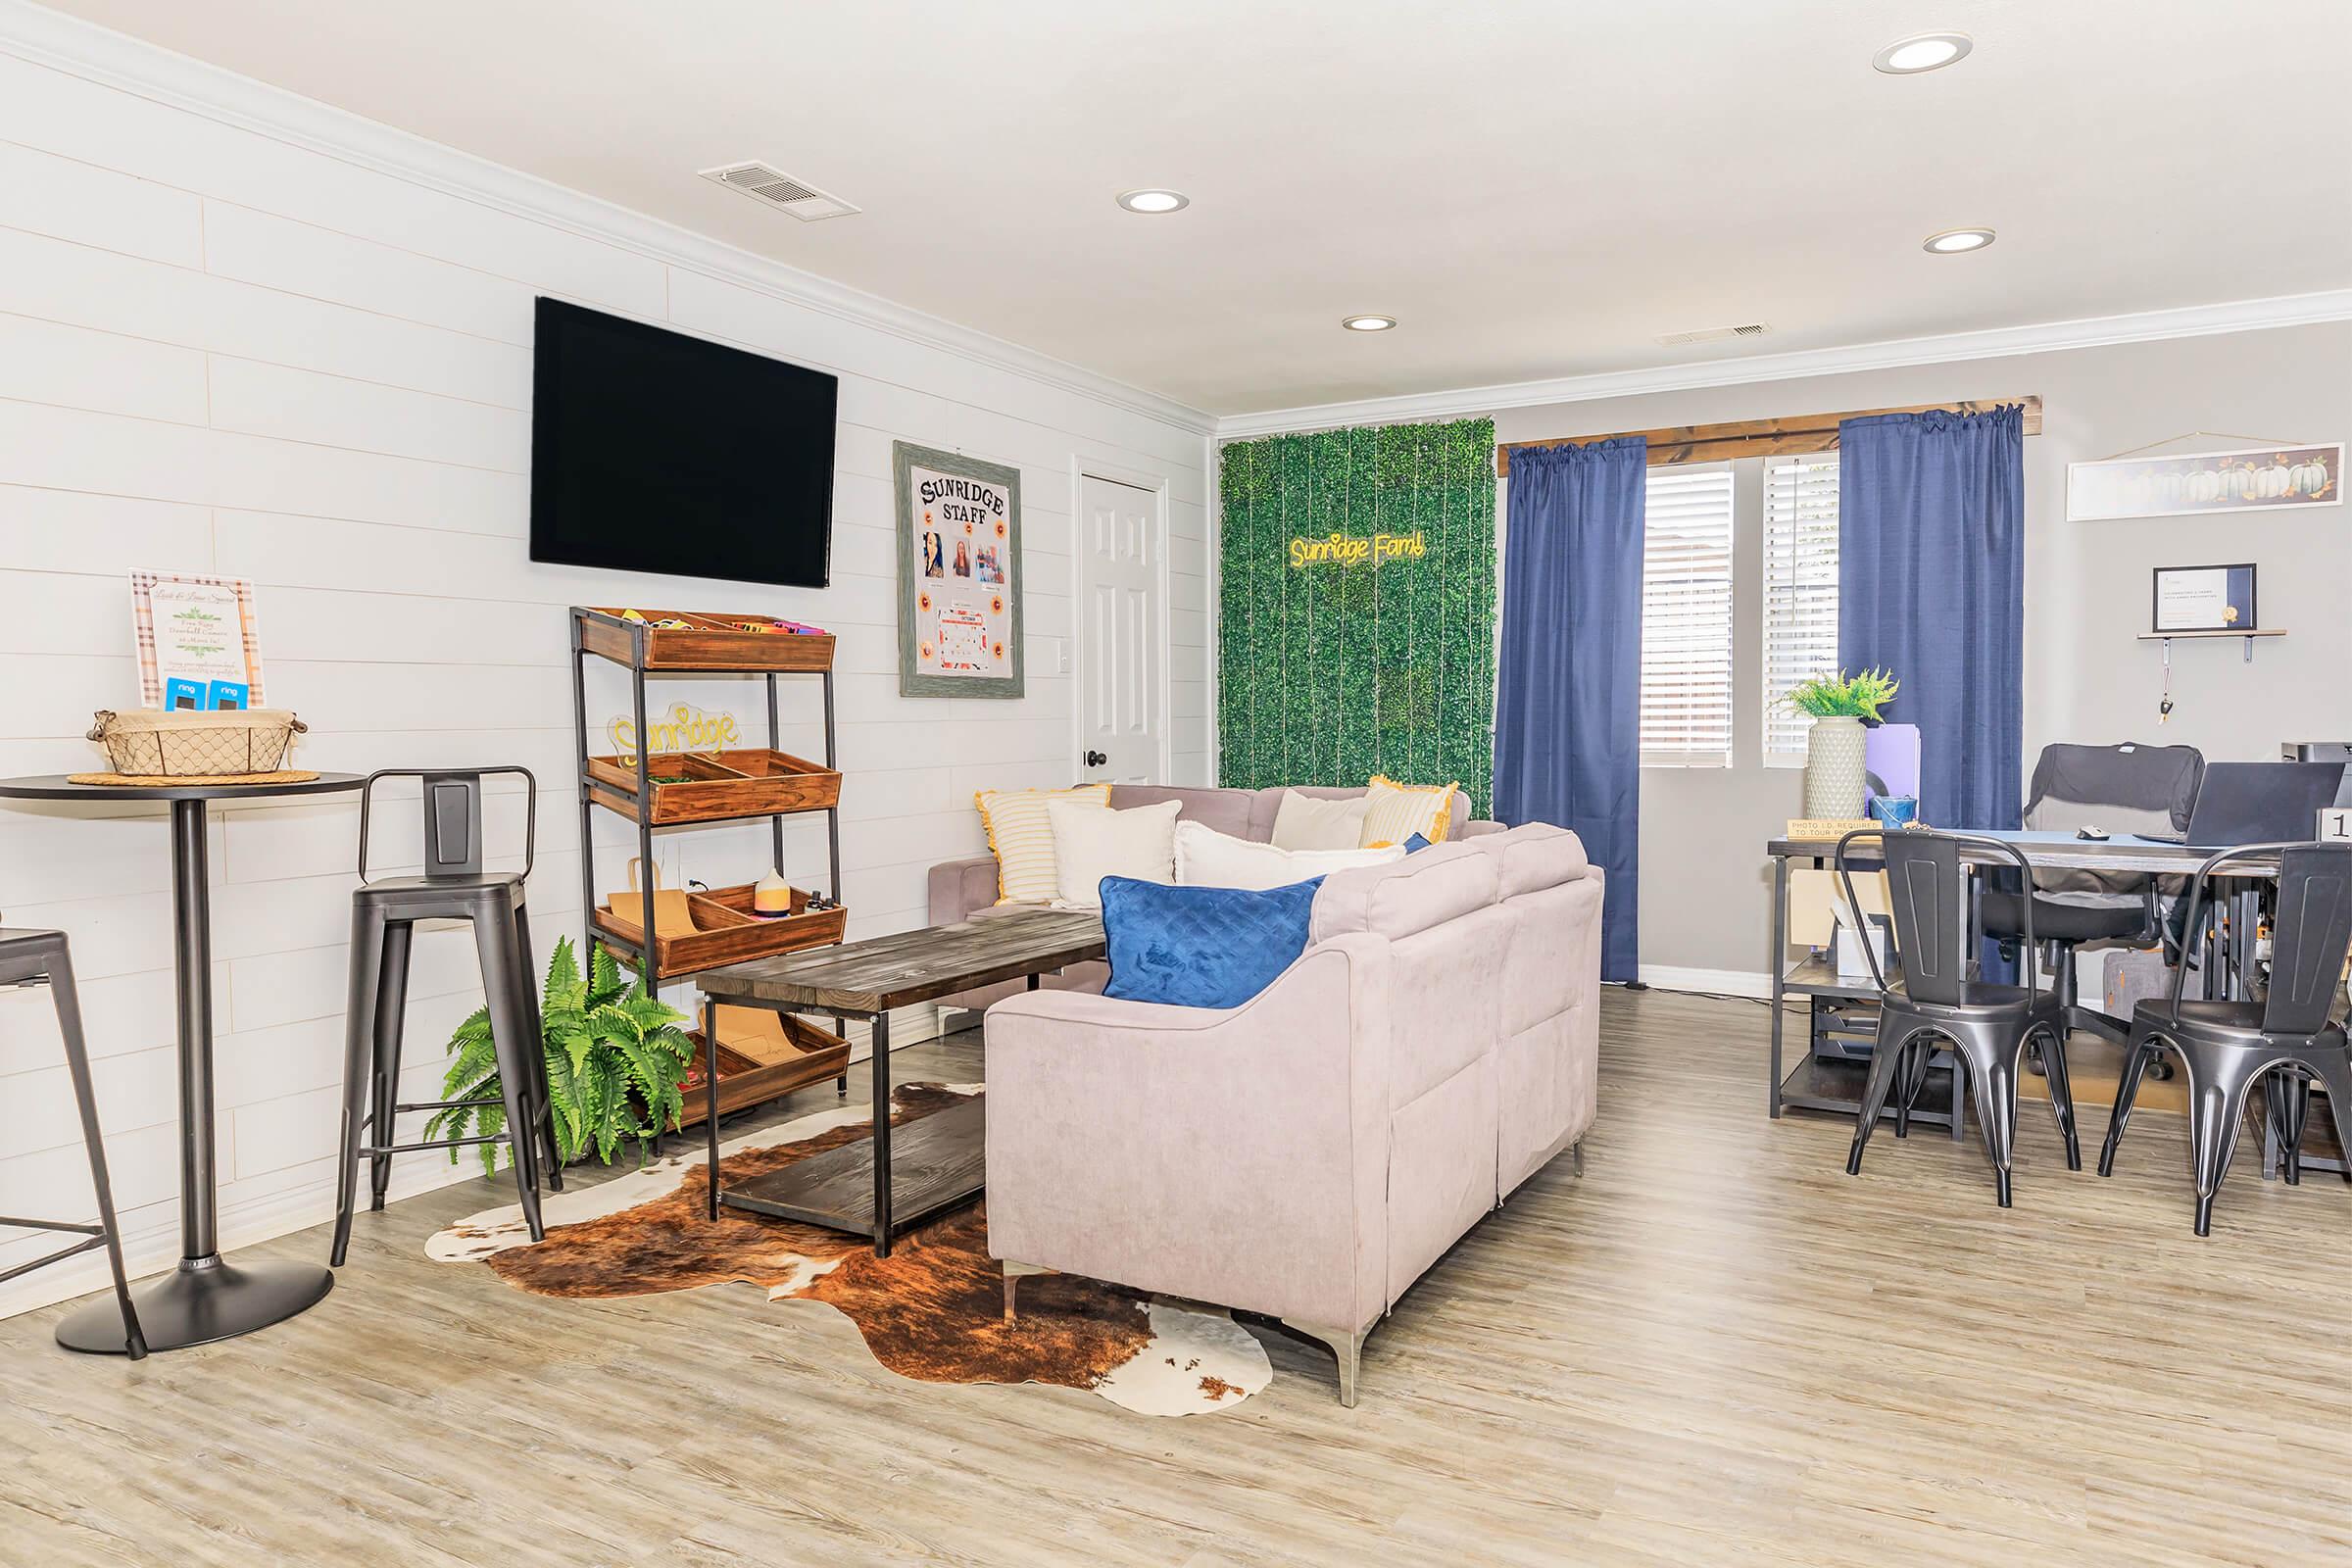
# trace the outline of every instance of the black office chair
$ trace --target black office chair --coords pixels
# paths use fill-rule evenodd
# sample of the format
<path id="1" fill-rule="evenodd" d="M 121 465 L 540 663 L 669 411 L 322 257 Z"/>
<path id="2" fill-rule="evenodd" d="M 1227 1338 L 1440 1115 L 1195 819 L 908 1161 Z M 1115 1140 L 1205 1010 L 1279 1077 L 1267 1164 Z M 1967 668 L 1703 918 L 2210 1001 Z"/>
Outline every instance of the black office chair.
<path id="1" fill-rule="evenodd" d="M 2129 1049 L 2098 1168 L 2107 1177 L 2146 1067 L 2166 1048 L 2181 1057 L 2190 1087 L 2193 1171 L 2197 1193 L 2195 1234 L 2209 1236 L 2213 1200 L 2231 1160 L 2248 1094 L 2257 1079 L 2272 1082 L 2270 1113 L 2300 1133 L 2302 1116 L 2285 1112 L 2285 1102 L 2307 1093 L 2306 1073 L 2321 1080 L 2343 1147 L 2352 1151 L 2352 1053 L 2343 1027 L 2328 1020 L 2331 1004 L 2343 981 L 2348 944 L 2352 946 L 2352 843 L 2297 843 L 2239 847 L 2222 851 L 2201 863 L 2190 886 L 2188 929 L 2194 931 L 2209 882 L 2228 867 L 2274 859 L 2278 866 L 2270 985 L 2262 1001 L 2183 1000 L 2186 963 L 2177 966 L 2168 1000 L 2142 1002 L 2133 1011 Z"/>
<path id="2" fill-rule="evenodd" d="M 2032 905 L 2022 910 L 2026 947 L 2024 986 L 1994 984 L 1973 977 L 1966 867 L 1969 857 L 2012 859 L 2022 871 L 2029 867 L 2022 851 L 2000 840 L 1936 831 L 1865 829 L 1843 835 L 1834 858 L 1845 899 L 1859 928 L 1864 920 L 1851 881 L 1849 847 L 1858 838 L 1881 840 L 1901 974 L 1890 981 L 1871 944 L 1863 944 L 1879 996 L 1879 1027 L 1848 1159 L 1848 1174 L 1859 1174 L 1863 1152 L 1891 1092 L 1897 1092 L 1898 1134 L 1905 1130 L 1908 1108 L 1937 1036 L 1949 1041 L 1965 1067 L 1986 1152 L 1995 1169 L 1997 1201 L 2005 1208 L 2012 1203 L 2011 1168 L 2018 1113 L 2017 1068 L 2029 1044 L 2038 1051 L 2070 1169 L 2081 1169 L 2081 1154 L 2064 1054 L 2064 1026 L 2057 999 L 2037 989 Z"/>
<path id="3" fill-rule="evenodd" d="M 368 777 L 361 792 L 360 886 L 354 893 L 345 1082 L 337 1210 L 330 1262 L 339 1268 L 346 1259 L 356 1199 L 358 1157 L 370 1160 L 371 1209 L 383 1209 L 394 1153 L 503 1142 L 510 1146 L 521 1207 L 532 1240 L 543 1240 L 538 1186 L 543 1170 L 551 1190 L 562 1191 L 561 1166 L 549 1102 L 536 972 L 531 959 L 523 891 L 535 855 L 536 780 L 525 767 L 506 766 L 475 770 L 382 769 Z M 411 937 L 416 920 L 465 919 L 473 925 L 502 1090 L 500 1101 L 399 1102 L 398 1086 Z M 371 798 L 378 781 L 399 776 L 420 779 L 424 836 L 423 874 L 368 880 L 368 856 Z M 519 873 L 483 869 L 481 780 L 499 774 L 518 774 L 526 781 L 526 862 Z M 459 1104 L 501 1104 L 504 1126 L 492 1134 L 410 1145 L 395 1142 L 395 1119 L 400 1113 L 450 1109 Z"/>
<path id="4" fill-rule="evenodd" d="M 2090 825 L 2112 834 L 2185 832 L 2204 771 L 2204 759 L 2194 747 L 2127 743 L 2113 746 L 2060 744 L 2045 747 L 2037 760 L 2022 826 L 2034 831 L 2072 832 Z M 2077 949 L 2082 944 L 2115 940 L 2145 946 L 2162 939 L 2157 880 L 2146 874 L 2046 869 L 2032 874 L 2032 934 L 2027 929 L 2024 895 L 2020 890 L 1987 887 L 1982 891 L 1980 917 L 1984 934 L 2009 943 L 2035 935 L 2052 949 L 2052 984 L 2068 1029 L 2084 1029 L 2120 1044 L 2128 1034 L 2126 1022 L 2079 1003 Z"/>
<path id="5" fill-rule="evenodd" d="M 0 1272 L 0 1283 L 94 1250 L 105 1250 L 124 1329 L 124 1349 L 130 1359 L 144 1358 L 149 1351 L 127 1285 L 101 1131 L 97 1115 L 77 996 L 66 935 L 49 929 L 0 930 L 0 985 L 49 984 L 92 1181 L 97 1217 L 96 1223 L 0 1217 L 0 1229 L 21 1229 L 76 1235 L 83 1240 Z"/>

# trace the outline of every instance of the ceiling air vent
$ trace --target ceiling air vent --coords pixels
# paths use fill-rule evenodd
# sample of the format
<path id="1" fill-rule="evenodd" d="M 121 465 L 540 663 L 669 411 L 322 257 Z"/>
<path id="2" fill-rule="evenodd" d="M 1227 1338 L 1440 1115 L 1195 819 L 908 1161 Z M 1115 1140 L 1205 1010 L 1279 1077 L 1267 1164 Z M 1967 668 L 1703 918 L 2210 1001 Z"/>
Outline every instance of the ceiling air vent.
<path id="1" fill-rule="evenodd" d="M 747 162 L 700 171 L 702 176 L 751 197 L 807 222 L 855 214 L 861 209 L 760 162 Z"/>
<path id="2" fill-rule="evenodd" d="M 1768 324 L 1761 322 L 1700 329 L 1662 335 L 1655 340 L 1663 346 L 1679 346 L 1711 341 L 1757 336 L 1769 331 Z"/>

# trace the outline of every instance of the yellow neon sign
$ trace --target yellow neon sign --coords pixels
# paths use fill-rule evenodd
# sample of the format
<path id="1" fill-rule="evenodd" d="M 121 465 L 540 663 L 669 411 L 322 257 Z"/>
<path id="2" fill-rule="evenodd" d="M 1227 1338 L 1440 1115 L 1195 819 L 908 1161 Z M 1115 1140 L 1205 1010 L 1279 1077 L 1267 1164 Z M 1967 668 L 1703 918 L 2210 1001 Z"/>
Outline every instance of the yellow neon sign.
<path id="1" fill-rule="evenodd" d="M 1347 535 L 1334 531 L 1321 538 L 1294 537 L 1289 544 L 1289 564 L 1295 568 L 1315 564 L 1331 564 L 1347 567 L 1365 565 L 1376 567 L 1391 561 L 1423 559 L 1427 552 L 1425 534 L 1419 529 L 1407 534 L 1375 533 L 1368 537 Z"/>

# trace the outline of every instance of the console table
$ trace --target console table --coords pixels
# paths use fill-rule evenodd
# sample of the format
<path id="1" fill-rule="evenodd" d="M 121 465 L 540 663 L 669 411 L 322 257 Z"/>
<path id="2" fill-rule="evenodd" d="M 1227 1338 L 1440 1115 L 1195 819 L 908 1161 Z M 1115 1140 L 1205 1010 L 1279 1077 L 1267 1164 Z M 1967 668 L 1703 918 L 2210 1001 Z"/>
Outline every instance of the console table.
<path id="1" fill-rule="evenodd" d="M 867 1020 L 873 1033 L 871 1136 L 730 1188 L 721 1185 L 715 1054 L 706 1068 L 710 1219 L 722 1204 L 831 1229 L 870 1234 L 876 1256 L 889 1256 L 894 1236 L 928 1217 L 975 1199 L 984 1187 L 984 1109 L 979 1100 L 927 1117 L 897 1135 L 913 1177 L 906 1192 L 894 1192 L 889 1032 L 890 1010 L 1021 976 L 1035 989 L 1042 974 L 1107 955 L 1100 913 L 1040 907 L 986 914 L 960 924 L 908 931 L 710 970 L 696 979 L 703 994 L 705 1052 L 715 1053 L 717 1005 L 725 1004 Z"/>
<path id="2" fill-rule="evenodd" d="M 74 783 L 65 774 L 0 780 L 0 799 L 80 802 L 170 802 L 172 814 L 174 945 L 180 1115 L 182 1257 L 174 1274 L 134 1291 L 134 1306 L 150 1350 L 175 1349 L 250 1333 L 303 1312 L 329 1294 L 334 1275 L 321 1265 L 270 1262 L 231 1265 L 218 1250 L 207 808 L 211 801 L 311 796 L 356 790 L 363 780 L 352 773 L 324 773 L 303 781 L 124 786 Z M 68 1315 L 55 1331 L 58 1342 L 69 1348 L 97 1353 L 124 1353 L 126 1335 L 119 1306 L 111 1294 Z"/>

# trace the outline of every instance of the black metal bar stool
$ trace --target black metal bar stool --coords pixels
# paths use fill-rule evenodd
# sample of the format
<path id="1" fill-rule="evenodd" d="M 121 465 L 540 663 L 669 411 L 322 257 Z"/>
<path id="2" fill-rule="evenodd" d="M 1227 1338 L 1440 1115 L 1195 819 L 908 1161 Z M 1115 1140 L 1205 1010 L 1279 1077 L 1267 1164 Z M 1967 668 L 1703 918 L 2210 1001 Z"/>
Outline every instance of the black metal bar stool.
<path id="1" fill-rule="evenodd" d="M 98 1215 L 96 1224 L 0 1217 L 0 1228 L 65 1233 L 84 1237 L 80 1242 L 0 1273 L 1 1284 L 41 1267 L 101 1248 L 107 1252 L 126 1337 L 126 1352 L 133 1360 L 146 1356 L 148 1348 L 128 1291 L 120 1240 L 67 939 L 61 931 L 0 929 L 0 985 L 49 984 L 91 1171 Z"/>
<path id="2" fill-rule="evenodd" d="M 543 1146 L 550 1188 L 560 1192 L 562 1181 L 548 1096 L 536 978 L 530 955 L 524 886 L 535 856 L 536 780 L 525 767 L 508 766 L 474 770 L 381 769 L 363 785 L 360 835 L 360 886 L 354 894 L 341 1155 L 331 1263 L 341 1267 L 348 1251 L 361 1154 L 370 1159 L 371 1211 L 384 1208 L 393 1154 L 504 1142 L 510 1146 L 521 1206 L 533 1240 L 544 1238 L 538 1195 Z M 397 1099 L 411 938 L 416 920 L 466 919 L 474 930 L 501 1086 L 499 1101 L 400 1102 Z M 400 777 L 420 779 L 424 841 L 423 874 L 368 881 L 367 860 L 372 791 L 379 780 Z M 499 774 L 519 774 L 527 783 L 525 865 L 518 873 L 482 868 L 482 779 Z M 505 1129 L 483 1136 L 403 1144 L 396 1141 L 395 1118 L 403 1113 L 503 1103 Z"/>

